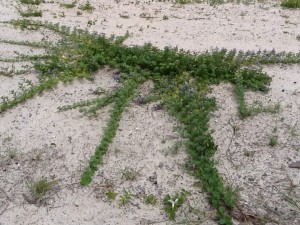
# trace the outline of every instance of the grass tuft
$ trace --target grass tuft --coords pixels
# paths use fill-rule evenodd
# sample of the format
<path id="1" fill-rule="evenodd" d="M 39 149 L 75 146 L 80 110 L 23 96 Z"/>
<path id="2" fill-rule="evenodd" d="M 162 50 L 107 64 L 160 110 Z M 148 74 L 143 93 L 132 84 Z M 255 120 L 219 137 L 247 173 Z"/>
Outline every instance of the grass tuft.
<path id="1" fill-rule="evenodd" d="M 118 194 L 115 192 L 111 190 L 109 190 L 106 194 L 108 199 L 112 201 L 115 200 Z"/>
<path id="2" fill-rule="evenodd" d="M 150 194 L 146 196 L 145 198 L 145 202 L 148 206 L 149 205 L 155 206 L 157 204 L 157 200 L 158 201 L 156 196 L 152 194 Z"/>
<path id="3" fill-rule="evenodd" d="M 45 178 L 42 178 L 36 181 L 31 181 L 27 182 L 27 186 L 30 192 L 32 198 L 34 202 L 36 202 L 42 199 L 46 194 L 54 185 L 58 183 L 58 180 L 55 180 L 49 181 Z"/>
<path id="4" fill-rule="evenodd" d="M 139 175 L 140 175 L 140 171 L 134 169 L 129 167 L 125 167 L 125 169 L 121 171 L 122 178 L 126 180 L 127 181 L 131 181 L 136 180 Z"/>
<path id="5" fill-rule="evenodd" d="M 275 147 L 278 143 L 278 137 L 274 135 L 273 135 L 269 137 L 269 146 L 271 147 Z"/>
<path id="6" fill-rule="evenodd" d="M 127 191 L 125 191 L 120 197 L 119 202 L 121 206 L 123 206 L 131 202 L 133 196 L 132 193 L 131 193 Z"/>

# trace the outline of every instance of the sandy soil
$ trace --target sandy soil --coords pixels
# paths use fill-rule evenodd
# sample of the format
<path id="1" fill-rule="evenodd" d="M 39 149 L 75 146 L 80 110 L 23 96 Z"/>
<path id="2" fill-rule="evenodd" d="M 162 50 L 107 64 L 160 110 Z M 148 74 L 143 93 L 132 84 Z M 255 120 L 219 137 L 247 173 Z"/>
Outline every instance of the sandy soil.
<path id="1" fill-rule="evenodd" d="M 176 152 L 174 147 L 182 140 L 176 130 L 177 122 L 162 110 L 154 111 L 153 104 L 142 106 L 132 103 L 123 115 L 118 132 L 105 157 L 104 163 L 96 174 L 92 183 L 87 189 L 79 186 L 79 177 L 88 160 L 101 138 L 108 116 L 109 106 L 102 110 L 97 118 L 91 119 L 84 117 L 76 110 L 58 112 L 57 107 L 93 97 L 93 91 L 99 87 L 109 91 L 117 84 L 112 78 L 112 71 L 102 70 L 94 75 L 95 81 L 77 81 L 67 85 L 60 84 L 55 90 L 45 92 L 5 113 L 0 114 L 0 225 L 31 224 L 171 224 L 163 211 L 162 200 L 165 195 L 180 192 L 182 188 L 190 193 L 187 203 L 179 212 L 177 222 L 210 225 L 216 224 L 212 219 L 213 211 L 207 201 L 206 196 L 197 185 L 197 181 L 183 169 L 184 160 L 187 156 L 182 146 Z M 260 101 L 265 104 L 280 103 L 281 109 L 279 114 L 261 114 L 245 120 L 240 120 L 237 113 L 237 106 L 232 91 L 232 87 L 228 84 L 212 87 L 211 95 L 217 99 L 218 109 L 211 117 L 211 127 L 214 131 L 213 135 L 218 148 L 215 158 L 219 163 L 217 167 L 224 180 L 233 187 L 237 188 L 240 196 L 240 206 L 252 215 L 267 216 L 281 225 L 300 225 L 300 209 L 286 200 L 289 195 L 300 205 L 300 177 L 299 168 L 289 168 L 290 164 L 300 160 L 300 65 L 293 66 L 273 66 L 263 68 L 273 78 L 269 93 L 265 95 L 250 93 L 245 94 L 249 103 Z M 170 46 L 177 47 L 196 52 L 201 52 L 215 47 L 222 48 L 247 50 L 272 49 L 295 52 L 300 52 L 300 11 L 282 9 L 272 1 L 268 3 L 260 3 L 248 5 L 238 4 L 224 4 L 216 6 L 205 4 L 178 5 L 170 2 L 146 1 L 124 1 L 90 0 L 95 9 L 92 13 L 85 12 L 81 15 L 77 15 L 77 7 L 73 9 L 61 8 L 60 4 L 65 0 L 42 3 L 39 8 L 43 10 L 43 16 L 38 20 L 56 22 L 67 26 L 84 28 L 109 35 L 124 35 L 128 30 L 131 35 L 125 44 L 134 45 L 149 42 L 159 47 Z M 58 183 L 42 204 L 31 204 L 27 181 L 38 179 L 42 177 L 58 179 Z M 45 31 L 30 32 L 18 30 L 6 24 L 0 24 L 0 39 L 17 40 L 57 40 L 57 36 L 53 36 Z M 11 96 L 13 91 L 18 92 L 24 79 L 35 82 L 37 78 L 33 70 L 26 74 L 10 77 L 0 76 L 0 96 Z M 41 54 L 44 50 L 9 44 L 0 44 L 1 58 L 11 58 L 17 53 L 32 54 Z M 14 1 L 0 0 L 0 18 L 2 22 L 20 17 L 15 7 L 19 5 Z M 126 181 L 121 173 L 129 168 L 140 171 L 135 181 Z M 119 198 L 126 191 L 132 193 L 132 202 L 120 207 Z M 149 193 L 158 196 L 158 204 L 154 206 L 145 205 L 144 199 Z M 6 69 L 11 67 L 22 68 L 23 64 L 0 62 L 0 69 Z M 112 188 L 118 195 L 115 201 L 107 200 L 106 192 Z M 272 148 L 269 144 L 270 137 L 278 136 L 278 144 Z M 150 83 L 140 90 L 142 95 L 149 90 Z M 194 211 L 190 212 L 188 207 L 194 207 Z M 77 5 L 86 3 L 80 0 Z M 269 219 L 269 224 L 276 224 Z"/>

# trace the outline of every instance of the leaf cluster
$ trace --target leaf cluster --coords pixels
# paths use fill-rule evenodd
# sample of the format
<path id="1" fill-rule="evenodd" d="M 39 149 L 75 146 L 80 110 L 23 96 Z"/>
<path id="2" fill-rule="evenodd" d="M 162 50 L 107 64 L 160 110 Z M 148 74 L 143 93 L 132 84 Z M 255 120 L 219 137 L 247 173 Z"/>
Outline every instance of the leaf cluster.
<path id="1" fill-rule="evenodd" d="M 188 194 L 188 192 L 184 190 L 183 190 L 179 193 L 174 194 L 176 195 L 170 196 L 169 194 L 165 196 L 163 200 L 164 210 L 166 213 L 169 219 L 175 221 L 176 217 L 176 213 L 186 200 L 186 198 Z"/>

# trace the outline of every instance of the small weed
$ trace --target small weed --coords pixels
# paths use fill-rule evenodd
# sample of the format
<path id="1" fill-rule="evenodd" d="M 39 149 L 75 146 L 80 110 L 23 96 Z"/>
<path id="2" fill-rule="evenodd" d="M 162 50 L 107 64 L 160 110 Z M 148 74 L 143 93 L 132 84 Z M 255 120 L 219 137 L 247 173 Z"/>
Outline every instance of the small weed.
<path id="1" fill-rule="evenodd" d="M 77 16 L 82 15 L 82 12 L 78 11 L 77 12 L 76 14 L 79 15 Z"/>
<path id="2" fill-rule="evenodd" d="M 300 213 L 300 204 L 296 199 L 295 197 L 288 194 L 283 194 L 283 196 L 284 200 L 297 209 L 297 211 L 299 211 Z"/>
<path id="3" fill-rule="evenodd" d="M 111 190 L 109 190 L 106 194 L 108 199 L 112 201 L 115 200 L 118 194 L 115 192 Z"/>
<path id="4" fill-rule="evenodd" d="M 17 150 L 13 148 L 8 148 L 6 151 L 6 153 L 9 159 L 14 159 L 15 158 L 17 154 Z"/>
<path id="5" fill-rule="evenodd" d="M 277 104 L 267 106 L 263 106 L 262 103 L 258 102 L 257 102 L 252 106 L 251 106 L 249 110 L 250 110 L 250 114 L 253 116 L 261 113 L 265 113 L 274 114 L 279 113 L 281 107 L 280 103 L 275 103 Z"/>
<path id="6" fill-rule="evenodd" d="M 30 192 L 32 199 L 36 202 L 42 199 L 51 188 L 58 183 L 58 180 L 55 180 L 49 181 L 45 178 L 41 178 L 40 180 L 27 182 L 27 186 Z"/>
<path id="7" fill-rule="evenodd" d="M 22 30 L 38 30 L 40 28 L 40 24 L 38 23 L 32 23 L 32 21 L 27 19 L 24 19 L 20 20 L 12 20 L 10 23 L 15 27 L 17 27 L 21 29 Z"/>
<path id="8" fill-rule="evenodd" d="M 296 137 L 299 136 L 298 130 L 297 129 L 297 125 L 298 121 L 295 121 L 297 122 L 293 125 L 287 125 L 288 128 L 292 137 Z"/>
<path id="9" fill-rule="evenodd" d="M 8 136 L 4 138 L 3 141 L 4 144 L 8 142 L 11 142 L 12 141 L 12 137 L 10 136 Z"/>
<path id="10" fill-rule="evenodd" d="M 130 203 L 131 199 L 132 201 L 132 196 L 133 196 L 130 192 L 126 191 L 123 193 L 124 194 L 120 196 L 120 198 L 119 202 L 121 206 L 123 206 L 129 203 Z"/>
<path id="11" fill-rule="evenodd" d="M 20 3 L 24 4 L 37 5 L 41 4 L 43 1 L 44 0 L 20 0 Z"/>
<path id="12" fill-rule="evenodd" d="M 164 15 L 163 18 L 163 20 L 168 20 L 170 18 L 168 16 Z"/>
<path id="13" fill-rule="evenodd" d="M 300 8 L 300 0 L 283 0 L 281 1 L 281 5 L 282 7 L 291 8 Z"/>
<path id="14" fill-rule="evenodd" d="M 170 148 L 170 151 L 172 155 L 177 155 L 181 147 L 184 146 L 184 142 L 182 140 L 177 142 Z"/>
<path id="15" fill-rule="evenodd" d="M 140 171 L 134 169 L 129 167 L 124 167 L 126 168 L 121 171 L 122 179 L 125 179 L 127 181 L 131 181 L 136 180 L 139 175 L 140 175 Z"/>
<path id="16" fill-rule="evenodd" d="M 95 25 L 96 24 L 96 20 L 88 20 L 87 25 L 90 26 Z"/>
<path id="17" fill-rule="evenodd" d="M 250 151 L 244 151 L 244 155 L 247 157 L 253 157 L 255 153 L 256 152 Z"/>
<path id="18" fill-rule="evenodd" d="M 24 17 L 42 17 L 42 11 L 34 8 L 30 8 L 28 9 L 24 11 L 23 11 L 19 9 L 18 10 L 19 14 Z"/>
<path id="19" fill-rule="evenodd" d="M 145 198 L 145 202 L 147 205 L 152 204 L 150 205 L 155 206 L 157 203 L 157 197 L 155 195 L 151 194 L 147 195 Z"/>
<path id="20" fill-rule="evenodd" d="M 268 143 L 270 147 L 275 147 L 278 143 L 278 137 L 274 135 L 273 135 L 269 137 L 269 143 Z"/>
<path id="21" fill-rule="evenodd" d="M 5 154 L 8 159 L 15 159 L 17 155 L 17 149 L 16 149 L 10 146 L 12 146 L 12 137 L 10 136 L 8 136 L 4 138 L 2 144 L 5 147 L 6 151 L 5 149 Z"/>
<path id="22" fill-rule="evenodd" d="M 180 193 L 176 193 L 175 195 L 171 197 L 170 195 L 166 195 L 164 199 L 163 198 L 164 209 L 169 219 L 175 221 L 176 217 L 176 213 L 179 207 L 180 208 L 182 205 L 186 200 L 186 197 L 188 194 L 189 193 L 184 190 L 183 189 Z"/>
<path id="23" fill-rule="evenodd" d="M 175 2 L 178 4 L 189 4 L 193 2 L 190 0 L 176 0 Z"/>
<path id="24" fill-rule="evenodd" d="M 79 6 L 78 9 L 85 11 L 91 12 L 95 9 L 94 6 L 93 7 L 89 1 L 88 1 L 84 4 Z"/>
<path id="25" fill-rule="evenodd" d="M 72 8 L 76 7 L 77 1 L 74 1 L 70 3 L 60 3 L 60 5 L 61 7 L 69 9 Z"/>
<path id="26" fill-rule="evenodd" d="M 292 179 L 288 176 L 287 175 L 288 183 L 288 194 L 291 195 L 289 194 L 293 193 L 294 189 L 299 185 L 296 185 Z"/>

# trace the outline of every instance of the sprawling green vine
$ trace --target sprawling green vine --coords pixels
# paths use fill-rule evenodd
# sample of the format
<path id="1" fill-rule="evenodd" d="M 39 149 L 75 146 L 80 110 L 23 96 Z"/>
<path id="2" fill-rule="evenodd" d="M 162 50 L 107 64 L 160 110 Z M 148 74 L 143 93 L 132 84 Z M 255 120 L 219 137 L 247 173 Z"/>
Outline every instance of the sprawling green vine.
<path id="1" fill-rule="evenodd" d="M 270 51 L 244 52 L 233 50 L 218 49 L 200 54 L 195 54 L 174 48 L 158 49 L 150 44 L 130 47 L 121 44 L 129 36 L 111 38 L 81 30 L 75 30 L 55 24 L 44 23 L 27 20 L 13 20 L 11 24 L 22 29 L 37 29 L 43 27 L 61 35 L 63 40 L 56 44 L 39 45 L 47 48 L 47 57 L 34 59 L 34 67 L 39 74 L 40 83 L 27 89 L 10 99 L 6 98 L 0 105 L 0 112 L 5 111 L 43 91 L 55 87 L 59 81 L 69 82 L 76 78 L 83 78 L 92 79 L 93 73 L 104 66 L 108 66 L 118 71 L 118 77 L 121 87 L 117 90 L 104 96 L 60 108 L 60 110 L 68 110 L 78 108 L 84 113 L 91 115 L 96 115 L 97 111 L 108 104 L 112 104 L 110 118 L 104 131 L 103 137 L 91 158 L 81 177 L 81 185 L 88 185 L 92 180 L 93 175 L 97 170 L 108 147 L 115 135 L 124 110 L 140 84 L 147 80 L 153 80 L 157 94 L 169 111 L 173 115 L 184 125 L 184 129 L 187 136 L 187 150 L 189 154 L 188 167 L 196 177 L 202 181 L 202 187 L 208 194 L 211 205 L 216 209 L 219 224 L 231 224 L 231 210 L 236 206 L 236 201 L 232 192 L 224 183 L 215 166 L 215 162 L 212 157 L 217 150 L 209 129 L 209 115 L 215 108 L 215 100 L 207 96 L 208 85 L 229 82 L 235 86 L 235 94 L 239 107 L 239 111 L 242 118 L 253 115 L 244 98 L 245 90 L 267 92 L 271 78 L 258 67 L 262 64 L 287 63 L 300 63 L 300 54 Z M 27 41 L 25 45 L 32 45 Z"/>

